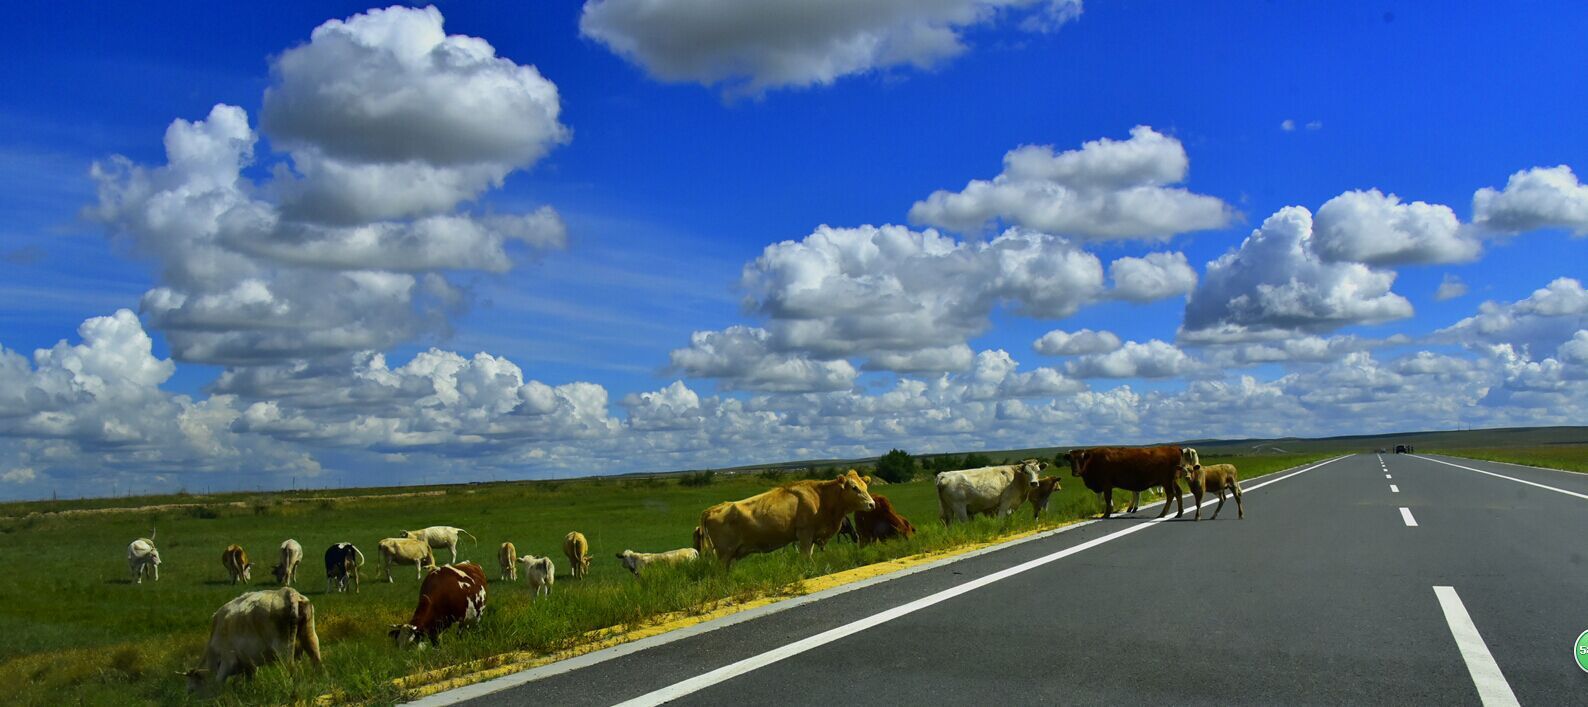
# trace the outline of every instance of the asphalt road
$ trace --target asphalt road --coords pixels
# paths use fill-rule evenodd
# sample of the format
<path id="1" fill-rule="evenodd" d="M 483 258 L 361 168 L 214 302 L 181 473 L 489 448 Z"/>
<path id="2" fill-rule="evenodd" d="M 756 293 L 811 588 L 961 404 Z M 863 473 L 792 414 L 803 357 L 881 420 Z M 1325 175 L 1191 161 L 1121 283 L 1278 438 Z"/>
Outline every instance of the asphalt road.
<path id="1" fill-rule="evenodd" d="M 1230 501 L 1217 521 L 1180 520 L 1152 523 L 1157 506 L 1122 519 L 1092 522 L 1063 532 L 639 650 L 473 698 L 469 704 L 579 705 L 652 704 L 671 699 L 678 704 L 1111 704 L 1155 702 L 1209 704 L 1504 704 L 1509 694 L 1526 706 L 1588 703 L 1588 675 L 1573 662 L 1573 643 L 1588 626 L 1588 476 L 1452 458 L 1365 454 L 1249 482 L 1244 521 Z M 1471 621 L 1464 630 L 1433 588 L 1447 587 Z M 442 693 L 432 703 L 456 700 L 505 685 L 487 683 L 470 693 Z M 1490 673 L 1472 647 L 1491 656 Z"/>

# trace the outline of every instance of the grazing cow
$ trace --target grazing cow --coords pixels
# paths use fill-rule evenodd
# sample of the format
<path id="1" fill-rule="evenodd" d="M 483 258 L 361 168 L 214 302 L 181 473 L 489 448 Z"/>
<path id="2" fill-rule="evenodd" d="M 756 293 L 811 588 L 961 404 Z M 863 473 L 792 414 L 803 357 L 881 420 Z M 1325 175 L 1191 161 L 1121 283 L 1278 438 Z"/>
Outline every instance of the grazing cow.
<path id="1" fill-rule="evenodd" d="M 555 579 L 555 567 L 551 557 L 536 557 L 532 555 L 526 555 L 518 559 L 518 562 L 524 565 L 524 578 L 537 597 L 543 593 L 550 596 Z"/>
<path id="2" fill-rule="evenodd" d="M 859 545 L 864 546 L 874 542 L 899 537 L 907 538 L 913 536 L 915 529 L 910 522 L 896 511 L 887 497 L 873 493 L 874 508 L 870 510 L 859 510 L 854 513 L 856 540 Z"/>
<path id="3" fill-rule="evenodd" d="M 845 538 L 852 542 L 859 544 L 861 539 L 855 524 L 848 515 L 842 519 L 836 536 L 840 538 Z M 876 500 L 878 496 L 873 496 L 874 503 L 880 506 L 881 502 Z"/>
<path id="4" fill-rule="evenodd" d="M 425 567 L 435 567 L 435 560 L 431 547 L 422 541 L 409 538 L 387 538 L 380 541 L 379 550 L 383 564 L 383 571 L 388 582 L 392 582 L 391 565 L 396 564 L 404 565 L 411 564 L 416 565 L 416 578 L 424 577 Z"/>
<path id="5" fill-rule="evenodd" d="M 936 475 L 936 486 L 940 507 L 940 517 L 946 526 L 955 521 L 967 521 L 970 515 L 985 513 L 1004 518 L 1026 501 L 1031 491 L 1038 487 L 1040 471 L 1047 467 L 1047 463 L 1032 458 L 1016 464 L 993 466 L 956 471 L 943 472 Z"/>
<path id="6" fill-rule="evenodd" d="M 503 542 L 499 548 L 498 558 L 500 567 L 499 580 L 517 581 L 517 563 L 516 548 L 512 542 Z"/>
<path id="7" fill-rule="evenodd" d="M 417 644 L 421 638 L 428 638 L 431 645 L 438 645 L 438 634 L 455 624 L 470 625 L 478 621 L 486 606 L 487 581 L 482 568 L 473 561 L 436 567 L 425 576 L 417 606 L 408 624 L 393 624 L 388 634 L 400 648 Z"/>
<path id="8" fill-rule="evenodd" d="M 660 553 L 640 553 L 627 549 L 615 555 L 630 572 L 637 576 L 648 566 L 654 564 L 678 564 L 695 561 L 699 558 L 699 551 L 693 548 L 683 548 Z"/>
<path id="9" fill-rule="evenodd" d="M 359 582 L 358 567 L 365 563 L 364 557 L 359 549 L 351 543 L 341 542 L 328 547 L 324 556 L 327 580 L 327 592 L 329 593 L 334 587 L 336 591 L 345 592 L 350 578 L 356 593 L 359 591 Z"/>
<path id="10" fill-rule="evenodd" d="M 151 537 L 137 539 L 129 544 L 127 552 L 127 561 L 135 583 L 141 584 L 145 576 L 152 576 L 152 581 L 158 581 L 159 575 L 160 556 L 153 539 L 155 532 L 151 532 Z"/>
<path id="11" fill-rule="evenodd" d="M 582 579 L 587 575 L 590 562 L 588 541 L 584 535 L 576 530 L 566 535 L 563 548 L 569 563 L 572 576 L 576 579 Z"/>
<path id="12" fill-rule="evenodd" d="M 457 546 L 459 542 L 459 535 L 466 535 L 478 545 L 478 540 L 464 529 L 448 526 L 432 526 L 420 530 L 410 531 L 402 531 L 399 536 L 426 542 L 433 549 L 447 548 L 451 551 L 453 564 L 457 562 Z"/>
<path id="13" fill-rule="evenodd" d="M 872 509 L 874 505 L 865 483 L 853 469 L 845 474 L 828 481 L 800 481 L 781 486 L 743 500 L 721 503 L 706 509 L 701 515 L 702 547 L 711 547 L 726 569 L 742 557 L 755 553 L 770 552 L 797 541 L 802 554 L 810 558 L 817 542 L 829 540 L 837 531 L 843 518 L 853 511 Z"/>
<path id="14" fill-rule="evenodd" d="M 322 663 L 312 605 L 304 595 L 289 586 L 277 589 L 247 592 L 229 601 L 213 614 L 211 633 L 204 654 L 203 667 L 186 671 L 189 690 L 198 691 L 208 682 L 223 684 L 230 676 L 241 673 L 251 676 L 258 667 L 279 660 L 290 662 L 306 655 L 315 666 Z"/>
<path id="15" fill-rule="evenodd" d="M 1237 504 L 1239 520 L 1244 518 L 1244 509 L 1242 503 L 1241 492 L 1236 466 L 1229 464 L 1218 464 L 1205 466 L 1198 464 L 1185 470 L 1190 490 L 1194 497 L 1196 505 L 1195 519 L 1199 520 L 1201 503 L 1204 492 L 1217 492 L 1220 502 L 1211 516 L 1215 521 L 1226 500 L 1226 490 L 1232 492 Z"/>
<path id="16" fill-rule="evenodd" d="M 1051 497 L 1054 492 L 1062 490 L 1059 477 L 1041 477 L 1037 487 L 1031 490 L 1029 498 L 1033 507 L 1033 519 L 1038 518 L 1047 508 Z"/>
<path id="17" fill-rule="evenodd" d="M 1112 493 L 1115 488 L 1139 492 L 1161 487 L 1165 494 L 1165 505 L 1158 517 L 1166 515 L 1172 502 L 1178 505 L 1176 517 L 1180 517 L 1183 512 L 1183 500 L 1177 482 L 1181 469 L 1182 452 L 1179 446 L 1168 445 L 1157 447 L 1137 448 L 1105 447 L 1071 451 L 1065 455 L 1071 466 L 1072 476 L 1080 477 L 1088 489 L 1102 496 L 1104 519 L 1112 514 Z"/>
<path id="18" fill-rule="evenodd" d="M 245 583 L 251 581 L 251 568 L 253 564 L 242 547 L 236 544 L 231 544 L 223 552 L 221 561 L 228 574 L 233 585 L 241 581 Z"/>
<path id="19" fill-rule="evenodd" d="M 296 541 L 289 538 L 280 545 L 280 563 L 271 570 L 277 581 L 286 586 L 290 586 L 297 577 L 297 571 L 303 556 L 302 546 Z"/>

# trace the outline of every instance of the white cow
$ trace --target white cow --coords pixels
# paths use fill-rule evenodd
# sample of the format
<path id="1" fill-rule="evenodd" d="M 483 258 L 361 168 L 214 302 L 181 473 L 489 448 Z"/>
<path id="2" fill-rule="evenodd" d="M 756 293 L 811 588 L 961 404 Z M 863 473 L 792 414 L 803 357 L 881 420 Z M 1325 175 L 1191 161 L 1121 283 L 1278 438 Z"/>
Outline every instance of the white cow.
<path id="1" fill-rule="evenodd" d="M 151 532 L 151 537 L 137 539 L 128 545 L 127 561 L 135 583 L 141 584 L 145 575 L 152 575 L 153 581 L 158 581 L 159 575 L 160 556 L 153 539 L 155 532 Z"/>
<path id="2" fill-rule="evenodd" d="M 302 546 L 295 539 L 288 539 L 280 545 L 280 562 L 273 570 L 276 580 L 286 586 L 290 586 L 296 578 L 298 568 L 303 556 Z"/>
<path id="3" fill-rule="evenodd" d="M 936 475 L 936 487 L 940 504 L 940 516 L 945 525 L 958 521 L 966 521 L 972 515 L 982 513 L 993 514 L 998 517 L 1005 517 L 1025 502 L 1032 490 L 1039 485 L 1039 473 L 1049 465 L 1034 458 L 1019 463 L 940 473 Z"/>
<path id="4" fill-rule="evenodd" d="M 532 555 L 526 555 L 517 559 L 523 566 L 523 573 L 525 581 L 533 591 L 535 596 L 546 595 L 551 593 L 555 578 L 555 567 L 551 557 L 536 557 Z"/>
<path id="5" fill-rule="evenodd" d="M 284 587 L 279 589 L 249 592 L 230 600 L 213 614 L 211 634 L 205 651 L 203 667 L 186 671 L 189 689 L 196 691 L 209 682 L 222 685 L 230 676 L 240 673 L 251 675 L 257 667 L 279 660 L 291 662 L 305 654 L 317 666 L 321 661 L 318 638 L 315 630 L 313 609 L 309 600 L 295 589 Z"/>
<path id="6" fill-rule="evenodd" d="M 401 537 L 424 541 L 433 549 L 448 548 L 452 554 L 452 562 L 456 563 L 458 558 L 457 549 L 460 534 L 466 535 L 477 544 L 478 540 L 464 529 L 448 526 L 432 526 L 420 530 L 410 531 L 402 531 Z"/>
<path id="7" fill-rule="evenodd" d="M 421 541 L 404 537 L 382 539 L 377 546 L 382 560 L 382 568 L 388 583 L 392 582 L 391 566 L 395 564 L 402 565 L 412 564 L 416 566 L 416 578 L 422 579 L 427 566 L 434 567 L 436 563 L 431 547 Z"/>
<path id="8" fill-rule="evenodd" d="M 636 576 L 640 575 L 644 568 L 652 564 L 678 564 L 698 560 L 699 552 L 693 548 L 684 548 L 658 553 L 643 553 L 626 550 L 615 555 L 621 560 L 623 565 Z"/>

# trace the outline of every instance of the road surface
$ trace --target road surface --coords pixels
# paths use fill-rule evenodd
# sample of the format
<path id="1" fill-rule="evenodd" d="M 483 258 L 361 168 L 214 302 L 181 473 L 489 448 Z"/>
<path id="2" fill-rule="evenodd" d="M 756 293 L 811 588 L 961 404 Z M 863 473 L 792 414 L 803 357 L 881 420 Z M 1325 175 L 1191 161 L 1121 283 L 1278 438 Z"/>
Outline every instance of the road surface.
<path id="1" fill-rule="evenodd" d="M 718 628 L 708 624 L 660 646 L 586 656 L 578 670 L 558 665 L 431 697 L 425 702 L 482 705 L 747 704 L 1328 704 L 1555 705 L 1588 703 L 1588 676 L 1573 661 L 1573 642 L 1588 626 L 1588 475 L 1425 455 L 1361 454 L 1249 481 L 1244 521 L 1230 501 L 1217 521 L 1172 520 L 1154 523 L 1155 506 L 1128 517 L 1097 522 Z"/>

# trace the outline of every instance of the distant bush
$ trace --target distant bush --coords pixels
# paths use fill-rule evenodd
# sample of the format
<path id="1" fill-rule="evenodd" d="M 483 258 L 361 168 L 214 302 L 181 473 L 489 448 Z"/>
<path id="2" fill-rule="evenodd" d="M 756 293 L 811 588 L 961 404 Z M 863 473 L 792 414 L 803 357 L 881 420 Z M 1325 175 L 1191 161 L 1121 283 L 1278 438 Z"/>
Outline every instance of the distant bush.
<path id="1" fill-rule="evenodd" d="M 702 487 L 710 485 L 715 481 L 716 472 L 711 470 L 697 472 L 683 475 L 679 479 L 679 485 L 687 487 Z"/>
<path id="2" fill-rule="evenodd" d="M 880 478 L 890 483 L 901 483 L 909 481 L 914 476 L 916 469 L 914 461 L 910 455 L 901 449 L 893 449 L 880 458 L 875 467 L 875 475 Z"/>
<path id="3" fill-rule="evenodd" d="M 757 476 L 763 480 L 772 481 L 777 481 L 781 479 L 784 472 L 780 469 L 772 467 L 769 467 L 758 472 Z"/>
<path id="4" fill-rule="evenodd" d="M 219 518 L 220 514 L 217 510 L 209 506 L 201 505 L 197 505 L 188 508 L 188 515 L 193 518 L 210 520 Z"/>

